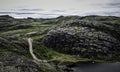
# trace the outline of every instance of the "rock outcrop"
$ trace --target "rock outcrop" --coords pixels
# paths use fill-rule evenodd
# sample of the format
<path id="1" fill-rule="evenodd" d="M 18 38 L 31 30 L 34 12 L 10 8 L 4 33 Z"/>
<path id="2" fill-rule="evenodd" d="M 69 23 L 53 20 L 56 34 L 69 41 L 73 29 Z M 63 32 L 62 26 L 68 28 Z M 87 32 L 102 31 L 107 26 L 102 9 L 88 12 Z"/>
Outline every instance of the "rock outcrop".
<path id="1" fill-rule="evenodd" d="M 51 48 L 57 51 L 70 54 L 77 55 L 81 57 L 91 58 L 102 59 L 110 59 L 115 56 L 118 56 L 118 54 L 120 50 L 120 24 L 118 23 L 112 24 L 112 23 L 108 21 L 107 23 L 105 22 L 98 21 L 82 20 L 77 20 L 75 21 L 74 21 L 59 25 L 53 29 L 49 31 L 48 35 L 45 37 L 43 43 L 44 41 L 45 46 L 48 46 L 46 47 Z M 118 52 L 117 54 L 115 53 Z"/>

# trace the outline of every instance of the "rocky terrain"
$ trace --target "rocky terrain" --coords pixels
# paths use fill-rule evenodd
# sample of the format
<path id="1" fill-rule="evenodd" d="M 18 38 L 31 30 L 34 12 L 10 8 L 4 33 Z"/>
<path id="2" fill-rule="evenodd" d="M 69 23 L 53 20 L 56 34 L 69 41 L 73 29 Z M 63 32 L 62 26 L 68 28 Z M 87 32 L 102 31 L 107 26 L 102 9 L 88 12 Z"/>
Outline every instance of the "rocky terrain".
<path id="1" fill-rule="evenodd" d="M 113 57 L 119 57 L 120 45 L 120 34 L 119 30 L 120 28 L 119 23 L 112 24 L 112 23 L 108 21 L 106 22 L 99 21 L 81 20 L 76 20 L 71 22 L 70 22 L 63 24 L 62 24 L 51 30 L 50 30 L 48 35 L 45 39 L 44 42 L 47 47 L 52 48 L 57 51 L 70 54 L 77 55 L 81 57 L 93 58 L 104 59 L 111 59 Z M 116 18 L 116 20 L 120 20 L 118 19 Z"/>
<path id="2" fill-rule="evenodd" d="M 66 72 L 70 70 L 65 66 L 72 63 L 81 62 L 93 61 L 100 62 L 116 62 L 120 61 L 120 17 L 108 16 L 87 16 L 83 17 L 77 16 L 65 16 L 67 17 L 62 16 L 55 18 L 51 18 L 45 19 L 39 18 L 33 19 L 35 18 L 17 19 L 7 15 L 3 15 L 5 16 L 0 16 L 0 72 Z M 28 37 L 29 38 L 33 39 L 33 49 L 34 53 L 39 59 L 44 60 L 48 60 L 49 62 L 48 63 L 36 62 L 32 57 L 29 52 L 29 45 L 27 41 Z"/>

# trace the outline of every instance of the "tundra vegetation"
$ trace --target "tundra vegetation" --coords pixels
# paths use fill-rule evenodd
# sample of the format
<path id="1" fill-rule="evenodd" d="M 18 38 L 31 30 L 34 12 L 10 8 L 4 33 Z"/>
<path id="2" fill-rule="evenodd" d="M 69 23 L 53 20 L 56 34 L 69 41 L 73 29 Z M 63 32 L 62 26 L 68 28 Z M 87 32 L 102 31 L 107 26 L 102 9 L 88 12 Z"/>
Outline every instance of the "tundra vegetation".
<path id="1" fill-rule="evenodd" d="M 120 17 L 108 16 L 86 16 L 82 17 L 78 16 L 60 16 L 56 18 L 45 18 L 47 19 L 40 18 L 33 18 L 17 19 L 7 15 L 2 15 L 4 16 L 0 16 L 0 72 L 51 72 L 63 72 L 66 70 L 68 64 L 69 65 L 78 62 L 86 62 L 90 61 L 99 62 L 116 62 L 120 61 Z M 34 56 L 35 55 L 39 58 L 37 59 L 49 61 L 47 63 L 43 62 L 36 62 L 31 55 L 29 51 L 29 49 L 28 38 L 34 39 L 33 40 L 32 44 Z"/>

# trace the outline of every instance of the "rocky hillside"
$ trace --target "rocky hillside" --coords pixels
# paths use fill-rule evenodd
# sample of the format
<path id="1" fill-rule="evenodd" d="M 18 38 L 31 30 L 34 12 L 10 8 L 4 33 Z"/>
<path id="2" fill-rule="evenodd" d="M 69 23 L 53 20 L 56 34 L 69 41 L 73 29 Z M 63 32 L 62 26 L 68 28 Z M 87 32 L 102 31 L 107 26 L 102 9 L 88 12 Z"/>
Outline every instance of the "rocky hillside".
<path id="1" fill-rule="evenodd" d="M 120 19 L 119 17 L 107 16 L 87 16 L 83 17 L 75 16 L 65 16 L 67 17 L 62 16 L 55 18 L 46 19 L 38 18 L 36 19 L 32 18 L 20 19 L 16 19 L 10 16 L 6 15 L 2 16 L 0 16 L 0 72 L 49 72 L 57 72 L 55 71 L 63 72 L 69 69 L 66 69 L 66 65 L 77 62 L 88 61 L 95 60 L 93 61 L 101 62 L 116 61 L 120 61 Z M 40 59 L 42 59 L 50 61 L 49 63 L 36 63 L 32 57 L 29 52 L 29 46 L 27 41 L 28 37 L 33 39 L 33 50 L 35 55 Z"/>
<path id="2" fill-rule="evenodd" d="M 100 21 L 92 20 L 94 21 L 88 20 L 77 20 L 70 22 L 65 23 L 58 26 L 53 29 L 52 29 L 48 32 L 48 36 L 44 39 L 44 44 L 48 47 L 60 52 L 76 55 L 78 55 L 80 57 L 103 59 L 110 59 L 114 57 L 119 57 L 120 47 L 120 32 L 120 27 L 119 18 L 116 18 L 116 19 L 112 21 L 111 20 L 103 21 L 105 20 Z"/>

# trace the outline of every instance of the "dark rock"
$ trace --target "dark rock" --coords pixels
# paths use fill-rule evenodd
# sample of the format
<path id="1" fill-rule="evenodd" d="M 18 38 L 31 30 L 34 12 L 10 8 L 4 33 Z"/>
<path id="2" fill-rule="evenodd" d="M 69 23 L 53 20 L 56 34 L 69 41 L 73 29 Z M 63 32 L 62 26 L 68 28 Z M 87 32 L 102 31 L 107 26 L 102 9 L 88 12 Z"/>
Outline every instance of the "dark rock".
<path id="1" fill-rule="evenodd" d="M 5 53 L 0 53 L 1 58 L 0 59 L 0 72 L 38 72 L 39 66 L 32 60 L 23 58 L 20 56 L 18 56 L 9 52 L 3 52 Z"/>
<path id="2" fill-rule="evenodd" d="M 78 55 L 82 57 L 92 58 L 103 59 L 109 59 L 118 54 L 114 52 L 119 52 L 120 50 L 120 33 L 118 31 L 120 24 L 116 24 L 119 26 L 117 27 L 115 26 L 110 23 L 111 24 L 107 24 L 102 22 L 97 21 L 81 20 L 78 20 L 70 22 L 64 24 L 58 25 L 59 26 L 49 31 L 48 35 L 45 37 L 43 43 L 44 41 L 45 46 L 46 46 L 60 52 L 76 55 Z"/>

